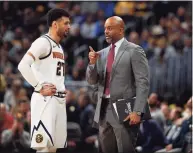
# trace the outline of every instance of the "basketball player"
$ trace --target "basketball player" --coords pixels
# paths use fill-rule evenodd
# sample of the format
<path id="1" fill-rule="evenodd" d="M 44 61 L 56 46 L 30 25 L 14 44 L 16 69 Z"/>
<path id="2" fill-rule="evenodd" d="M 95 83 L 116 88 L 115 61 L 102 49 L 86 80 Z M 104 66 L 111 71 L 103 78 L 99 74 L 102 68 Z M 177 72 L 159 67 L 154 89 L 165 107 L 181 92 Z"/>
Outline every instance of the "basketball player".
<path id="1" fill-rule="evenodd" d="M 48 12 L 47 17 L 47 21 L 49 28 L 49 32 L 35 40 L 17 67 L 23 76 L 34 88 L 34 92 L 31 98 L 31 147 L 39 152 L 56 152 L 57 148 L 62 148 L 66 147 L 67 129 L 66 111 L 65 96 L 64 73 L 64 54 L 61 46 L 60 41 L 68 35 L 70 28 L 70 21 L 68 12 L 62 9 L 53 9 Z"/>

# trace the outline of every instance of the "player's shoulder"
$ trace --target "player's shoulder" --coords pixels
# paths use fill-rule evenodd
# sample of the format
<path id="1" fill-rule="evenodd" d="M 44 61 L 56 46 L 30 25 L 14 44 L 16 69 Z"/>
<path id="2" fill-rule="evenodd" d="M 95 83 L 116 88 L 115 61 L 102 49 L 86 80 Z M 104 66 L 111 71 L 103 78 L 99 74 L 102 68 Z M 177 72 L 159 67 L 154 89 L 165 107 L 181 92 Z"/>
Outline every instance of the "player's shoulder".
<path id="1" fill-rule="evenodd" d="M 34 40 L 33 44 L 40 45 L 49 45 L 49 41 L 46 37 L 45 38 L 43 34 L 42 36 L 41 36 Z"/>

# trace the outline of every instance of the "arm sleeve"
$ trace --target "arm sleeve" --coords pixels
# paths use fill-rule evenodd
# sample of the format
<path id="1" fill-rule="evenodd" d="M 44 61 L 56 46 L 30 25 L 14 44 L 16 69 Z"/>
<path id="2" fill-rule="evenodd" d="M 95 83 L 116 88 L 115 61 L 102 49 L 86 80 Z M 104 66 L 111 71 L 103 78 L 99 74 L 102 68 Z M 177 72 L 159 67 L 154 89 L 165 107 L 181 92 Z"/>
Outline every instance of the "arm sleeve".
<path id="1" fill-rule="evenodd" d="M 97 52 L 100 54 L 99 58 L 96 63 L 97 64 L 91 64 L 89 63 L 86 70 L 86 80 L 89 84 L 94 85 L 98 83 L 99 77 L 99 73 L 98 75 L 99 71 L 97 70 L 99 70 L 101 66 L 100 67 L 101 63 L 100 65 L 101 61 L 102 51 Z"/>
<path id="2" fill-rule="evenodd" d="M 137 47 L 133 52 L 131 62 L 132 60 L 132 68 L 134 75 L 136 83 L 136 99 L 134 107 L 134 111 L 138 112 L 144 112 L 145 104 L 146 106 L 149 90 L 149 72 L 148 61 L 147 61 L 145 53 L 141 47 Z"/>
<path id="3" fill-rule="evenodd" d="M 97 105 L 98 97 L 98 84 L 96 84 L 92 86 L 91 94 L 91 98 L 95 105 L 96 103 Z"/>
<path id="4" fill-rule="evenodd" d="M 34 87 L 38 84 L 38 80 L 35 77 L 32 71 L 31 66 L 34 62 L 35 61 L 39 60 L 39 58 L 45 56 L 49 54 L 50 50 L 50 44 L 48 40 L 44 38 L 39 38 L 35 41 L 34 42 L 29 49 L 20 62 L 18 66 L 18 70 L 20 71 L 22 75 L 27 81 L 30 84 Z M 31 57 L 29 54 L 29 53 L 33 55 Z"/>
<path id="5" fill-rule="evenodd" d="M 86 79 L 88 83 L 92 85 L 97 84 L 98 80 L 99 76 L 98 78 L 97 65 L 98 64 L 92 65 L 94 64 L 90 65 L 90 63 L 87 67 L 86 74 Z"/>

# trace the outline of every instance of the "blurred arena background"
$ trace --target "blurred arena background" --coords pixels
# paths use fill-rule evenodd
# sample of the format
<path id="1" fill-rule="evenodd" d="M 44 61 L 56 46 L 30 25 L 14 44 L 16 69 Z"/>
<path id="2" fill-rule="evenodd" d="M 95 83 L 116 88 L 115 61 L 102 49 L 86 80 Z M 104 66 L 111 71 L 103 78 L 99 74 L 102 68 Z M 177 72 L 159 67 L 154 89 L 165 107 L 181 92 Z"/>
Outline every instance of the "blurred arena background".
<path id="1" fill-rule="evenodd" d="M 124 20 L 126 25 L 126 39 L 131 42 L 141 45 L 145 51 L 149 62 L 151 87 L 148 100 L 153 118 L 152 120 L 142 124 L 140 128 L 137 151 L 143 153 L 152 153 L 158 150 L 168 147 L 174 149 L 181 148 L 180 152 L 190 153 L 191 148 L 192 116 L 192 12 L 192 1 L 163 1 L 123 2 L 119 1 L 115 2 L 71 2 L 65 1 L 51 2 L 52 1 L 15 2 L 5 1 L 0 3 L 0 152 L 19 152 L 34 151 L 29 149 L 30 141 L 29 135 L 30 129 L 30 99 L 33 89 L 21 76 L 17 69 L 17 65 L 34 40 L 47 31 L 45 16 L 49 9 L 57 7 L 64 8 L 71 13 L 71 19 L 72 23 L 69 37 L 61 43 L 65 51 L 66 67 L 65 83 L 69 91 L 67 97 L 68 133 L 68 149 L 58 150 L 62 152 L 87 152 L 91 153 L 97 152 L 99 147 L 97 137 L 97 130 L 91 127 L 95 107 L 95 103 L 90 95 L 92 94 L 91 88 L 85 80 L 85 72 L 88 61 L 88 45 L 92 46 L 95 50 L 99 50 L 106 46 L 103 26 L 105 19 L 113 15 L 121 16 Z M 13 127 L 18 127 L 22 133 L 13 133 Z"/>

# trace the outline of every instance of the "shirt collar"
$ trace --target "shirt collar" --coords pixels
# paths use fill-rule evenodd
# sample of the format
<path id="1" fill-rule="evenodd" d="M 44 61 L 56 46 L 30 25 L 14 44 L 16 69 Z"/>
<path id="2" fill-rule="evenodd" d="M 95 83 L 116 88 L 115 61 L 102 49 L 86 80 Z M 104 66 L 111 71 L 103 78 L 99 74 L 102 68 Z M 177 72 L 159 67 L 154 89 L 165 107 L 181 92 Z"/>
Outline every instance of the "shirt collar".
<path id="1" fill-rule="evenodd" d="M 123 38 L 116 42 L 115 45 L 117 49 L 119 48 L 124 40 L 124 36 Z M 112 48 L 112 43 L 111 46 Z"/>

